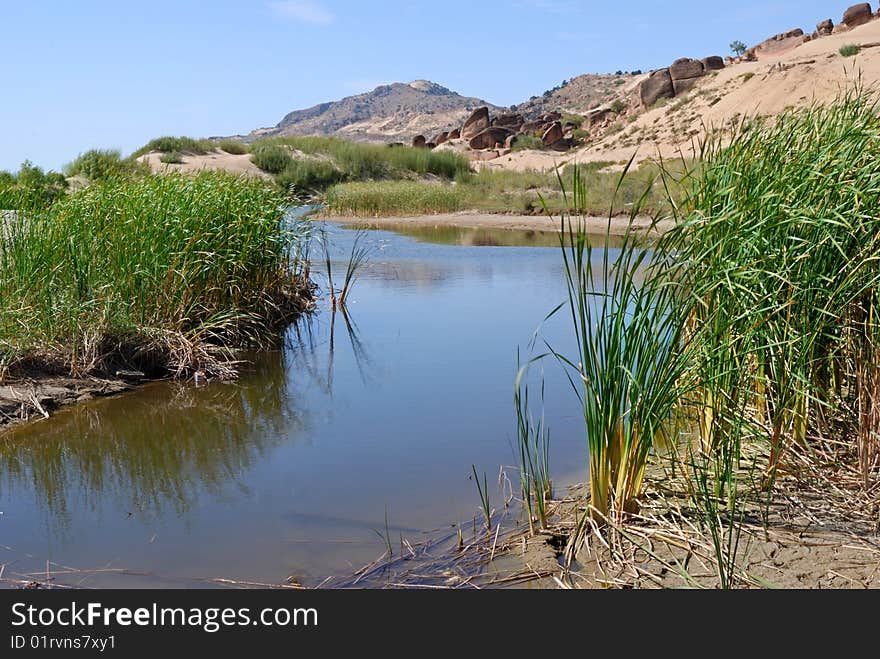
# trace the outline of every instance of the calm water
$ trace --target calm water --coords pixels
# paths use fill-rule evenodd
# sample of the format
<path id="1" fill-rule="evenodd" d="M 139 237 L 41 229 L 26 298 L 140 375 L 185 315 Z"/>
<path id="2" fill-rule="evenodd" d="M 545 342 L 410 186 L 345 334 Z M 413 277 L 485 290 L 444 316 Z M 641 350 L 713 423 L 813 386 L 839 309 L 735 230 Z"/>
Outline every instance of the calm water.
<path id="1" fill-rule="evenodd" d="M 277 583 L 291 576 L 312 585 L 331 575 L 347 574 L 382 554 L 386 512 L 392 538 L 420 539 L 428 531 L 472 520 L 479 512 L 479 498 L 470 476 L 472 463 L 493 482 L 504 465 L 512 482 L 518 480 L 513 449 L 515 418 L 512 398 L 518 346 L 526 356 L 529 340 L 545 315 L 565 297 L 561 257 L 544 235 L 515 234 L 421 229 L 412 236 L 382 231 L 367 232 L 371 260 L 350 295 L 348 319 L 331 315 L 324 299 L 315 315 L 287 332 L 285 349 L 261 356 L 237 383 L 153 384 L 133 393 L 60 412 L 51 419 L 7 432 L 0 440 L 0 563 L 7 563 L 6 575 L 46 570 L 46 561 L 79 569 L 127 570 L 59 575 L 60 581 L 92 586 L 190 586 L 212 577 Z M 545 364 L 547 417 L 551 431 L 553 473 L 558 484 L 583 480 L 586 475 L 585 439 L 578 425 L 576 401 L 555 361 Z M 334 272 L 340 277 L 355 231 L 332 226 Z M 560 349 L 571 345 L 563 317 L 546 324 L 541 335 Z"/>

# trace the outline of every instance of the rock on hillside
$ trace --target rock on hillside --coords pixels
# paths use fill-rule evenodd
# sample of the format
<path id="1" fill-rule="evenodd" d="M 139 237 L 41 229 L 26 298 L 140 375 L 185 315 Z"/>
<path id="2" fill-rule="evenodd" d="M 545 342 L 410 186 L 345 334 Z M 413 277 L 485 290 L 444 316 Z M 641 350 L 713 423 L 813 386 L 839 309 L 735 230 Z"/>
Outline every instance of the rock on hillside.
<path id="1" fill-rule="evenodd" d="M 380 86 L 370 92 L 345 98 L 339 101 L 320 104 L 310 108 L 289 113 L 275 127 L 259 129 L 250 134 L 249 138 L 296 135 L 333 135 L 357 140 L 382 142 L 409 141 L 413 134 L 435 135 L 459 126 L 475 107 L 486 106 L 496 112 L 501 109 L 480 99 L 465 97 L 442 86 L 426 80 L 419 80 L 407 84 L 401 83 Z"/>

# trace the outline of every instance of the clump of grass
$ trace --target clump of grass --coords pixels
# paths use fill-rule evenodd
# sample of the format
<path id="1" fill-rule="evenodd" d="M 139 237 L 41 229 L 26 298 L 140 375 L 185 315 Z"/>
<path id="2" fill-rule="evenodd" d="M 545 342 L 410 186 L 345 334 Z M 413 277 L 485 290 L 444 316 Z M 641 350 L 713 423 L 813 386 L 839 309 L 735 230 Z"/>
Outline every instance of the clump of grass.
<path id="1" fill-rule="evenodd" d="M 335 214 L 369 217 L 458 212 L 466 207 L 465 196 L 461 188 L 449 184 L 400 181 L 367 183 L 361 182 L 340 184 L 332 187 L 326 192 L 325 201 L 328 212 Z"/>
<path id="2" fill-rule="evenodd" d="M 344 174 L 331 163 L 325 160 L 307 159 L 294 159 L 276 177 L 276 181 L 281 188 L 286 190 L 292 187 L 295 191 L 322 190 L 345 179 Z"/>
<path id="3" fill-rule="evenodd" d="M 390 148 L 384 145 L 367 144 L 331 137 L 286 137 L 261 140 L 254 145 L 254 149 L 264 145 L 270 145 L 288 147 L 309 155 L 327 157 L 345 176 L 346 180 L 356 181 L 398 178 L 405 174 L 422 176 L 430 174 L 451 180 L 457 175 L 470 170 L 470 165 L 466 158 L 452 152 L 404 147 Z"/>
<path id="4" fill-rule="evenodd" d="M 48 172 L 26 160 L 17 173 L 5 171 L 0 172 L 0 210 L 30 210 L 50 205 L 65 194 L 68 186 L 66 179 L 62 174 L 50 171 Z"/>
<path id="5" fill-rule="evenodd" d="M 248 145 L 241 141 L 232 139 L 228 139 L 224 140 L 220 140 L 217 144 L 217 146 L 220 150 L 232 155 L 243 155 L 249 153 L 249 149 Z"/>
<path id="6" fill-rule="evenodd" d="M 216 150 L 217 146 L 212 140 L 206 139 L 196 139 L 189 137 L 182 137 L 164 136 L 152 140 L 132 154 L 132 158 L 136 158 L 150 152 L 156 152 L 165 153 L 178 152 L 186 154 L 199 155 L 203 155 Z"/>
<path id="7" fill-rule="evenodd" d="M 128 176 L 147 173 L 148 167 L 144 164 L 138 162 L 134 157 L 123 158 L 118 150 L 109 150 L 93 149 L 81 154 L 64 168 L 67 176 L 81 176 L 91 181 L 102 181 L 113 177 Z"/>
<path id="8" fill-rule="evenodd" d="M 269 143 L 265 144 L 259 144 L 254 146 L 251 153 L 251 161 L 260 169 L 270 174 L 280 174 L 293 165 L 294 161 L 289 150 L 282 145 Z"/>
<path id="9" fill-rule="evenodd" d="M 582 221 L 575 213 L 562 214 L 560 238 L 568 292 L 567 307 L 578 348 L 574 359 L 553 352 L 569 370 L 570 381 L 580 401 L 588 442 L 592 518 L 603 524 L 610 516 L 636 511 L 648 457 L 657 440 L 670 434 L 669 427 L 679 400 L 681 378 L 688 363 L 688 351 L 683 348 L 688 307 L 683 303 L 677 286 L 670 285 L 663 276 L 664 261 L 653 261 L 653 254 L 631 236 L 625 237 L 622 248 L 613 253 L 607 240 L 597 260 Z M 576 167 L 572 169 L 571 208 L 581 209 L 585 186 Z M 621 183 L 626 178 L 626 170 L 618 176 Z M 639 209 L 637 204 L 632 211 L 633 219 Z"/>
<path id="10" fill-rule="evenodd" d="M 693 366 L 700 390 L 697 402 L 700 431 L 705 450 L 712 451 L 747 401 L 765 430 L 759 435 L 770 449 L 765 485 L 771 486 L 788 444 L 804 445 L 812 432 L 821 432 L 834 416 L 860 430 L 854 446 L 862 456 L 874 450 L 880 430 L 880 399 L 873 395 L 873 365 L 877 363 L 877 284 L 880 279 L 880 159 L 876 155 L 880 129 L 875 98 L 856 87 L 829 106 L 784 112 L 771 123 L 757 120 L 741 124 L 728 148 L 716 137 L 704 144 L 701 170 L 690 175 L 692 188 L 686 202 L 677 210 L 678 226 L 662 240 L 660 248 L 683 264 L 677 276 L 693 298 L 692 334 L 700 348 Z M 862 468 L 871 473 L 876 464 Z"/>
<path id="11" fill-rule="evenodd" d="M 550 434 L 542 415 L 536 423 L 533 419 L 529 404 L 529 389 L 526 381 L 527 367 L 523 367 L 518 373 L 514 393 L 514 401 L 517 417 L 517 436 L 519 452 L 521 490 L 531 535 L 535 535 L 534 521 L 536 516 L 541 529 L 546 529 L 548 521 L 548 504 L 552 497 L 552 484 L 549 465 L 550 453 Z M 541 399 L 543 404 L 544 392 L 542 382 Z"/>
<path id="12" fill-rule="evenodd" d="M 184 163 L 182 154 L 176 151 L 170 151 L 172 152 L 163 153 L 160 157 L 160 162 L 167 164 L 180 164 Z"/>
<path id="13" fill-rule="evenodd" d="M 854 44 L 845 44 L 839 48 L 839 54 L 843 57 L 851 57 L 856 55 L 861 52 L 861 46 Z"/>
<path id="14" fill-rule="evenodd" d="M 301 309 L 307 298 L 299 264 L 291 260 L 292 246 L 307 239 L 305 228 L 285 222 L 285 198 L 261 181 L 215 172 L 203 172 L 196 176 L 166 175 L 114 180 L 92 185 L 44 209 L 24 211 L 6 233 L 0 256 L 0 373 L 26 361 L 71 374 L 107 373 L 120 366 L 155 374 L 187 375 L 198 368 L 222 377 L 232 375 L 232 348 L 271 344 L 277 329 Z"/>

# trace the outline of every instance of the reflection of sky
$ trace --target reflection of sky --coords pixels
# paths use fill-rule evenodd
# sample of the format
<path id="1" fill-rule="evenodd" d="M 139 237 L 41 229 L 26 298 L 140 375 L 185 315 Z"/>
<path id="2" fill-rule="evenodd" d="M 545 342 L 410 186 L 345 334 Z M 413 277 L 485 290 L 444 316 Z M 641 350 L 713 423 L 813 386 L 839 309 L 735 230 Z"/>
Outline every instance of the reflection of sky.
<path id="1" fill-rule="evenodd" d="M 501 466 L 515 464 L 513 391 L 518 346 L 524 350 L 543 317 L 566 296 L 559 250 L 541 247 L 469 247 L 434 245 L 386 232 L 371 232 L 364 238 L 371 247 L 369 262 L 350 293 L 348 317 L 332 316 L 324 299 L 313 317 L 287 332 L 285 352 L 264 358 L 239 383 L 196 388 L 157 384 L 130 395 L 67 412 L 12 434 L 3 445 L 0 532 L 2 544 L 68 565 L 91 566 L 108 563 L 174 576 L 218 576 L 276 582 L 293 573 L 306 580 L 349 570 L 375 558 L 383 549 L 373 529 L 383 528 L 386 508 L 393 536 L 468 521 L 477 513 L 478 497 L 470 475 L 472 463 L 493 482 Z M 557 482 L 586 476 L 585 446 L 574 397 L 555 362 L 547 362 L 547 413 Z M 340 279 L 355 232 L 330 228 L 334 281 Z M 570 337 L 562 317 L 551 320 L 542 334 L 558 348 L 568 348 Z M 313 276 L 326 288 L 320 254 L 314 254 Z"/>

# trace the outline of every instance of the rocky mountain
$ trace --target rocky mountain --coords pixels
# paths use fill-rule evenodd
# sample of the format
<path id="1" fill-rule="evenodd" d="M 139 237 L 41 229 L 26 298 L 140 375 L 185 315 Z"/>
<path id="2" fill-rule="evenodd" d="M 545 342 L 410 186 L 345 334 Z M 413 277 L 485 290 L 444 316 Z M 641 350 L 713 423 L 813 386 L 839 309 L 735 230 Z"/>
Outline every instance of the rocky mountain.
<path id="1" fill-rule="evenodd" d="M 496 112 L 501 109 L 481 99 L 466 97 L 430 81 L 420 80 L 407 83 L 396 83 L 380 86 L 370 92 L 348 97 L 336 102 L 323 103 L 310 108 L 289 113 L 274 127 L 255 130 L 249 137 L 253 138 L 295 135 L 333 135 L 355 140 L 381 142 L 409 141 L 415 134 L 435 134 L 460 125 L 476 107 L 486 106 Z"/>
<path id="2" fill-rule="evenodd" d="M 560 111 L 581 114 L 609 102 L 619 96 L 636 75 L 642 74 L 640 71 L 631 73 L 605 74 L 584 74 L 566 81 L 553 89 L 545 91 L 542 95 L 533 96 L 528 100 L 516 106 L 515 110 L 527 116 L 539 115 L 547 112 Z"/>

